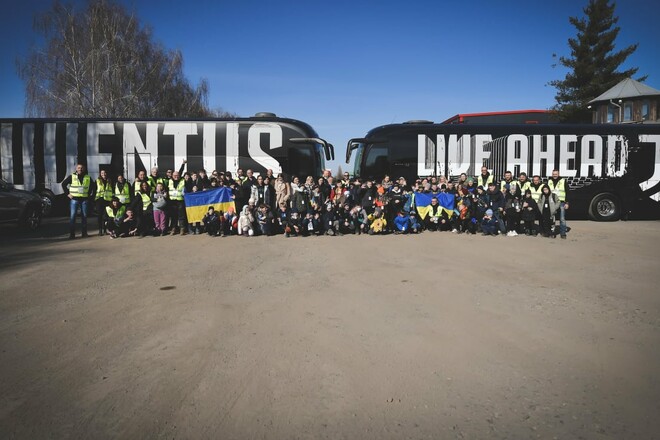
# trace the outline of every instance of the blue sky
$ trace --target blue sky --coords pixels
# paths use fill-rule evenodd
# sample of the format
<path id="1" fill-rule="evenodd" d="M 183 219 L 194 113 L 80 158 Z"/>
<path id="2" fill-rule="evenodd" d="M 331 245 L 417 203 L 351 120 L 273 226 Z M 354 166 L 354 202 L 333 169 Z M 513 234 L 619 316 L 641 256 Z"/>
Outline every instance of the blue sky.
<path id="1" fill-rule="evenodd" d="M 576 35 L 567 17 L 581 15 L 586 1 L 473 1 L 469 2 L 311 1 L 152 1 L 120 0 L 153 29 L 154 37 L 166 47 L 183 51 L 186 76 L 193 82 L 206 77 L 210 85 L 209 105 L 247 116 L 263 110 L 310 123 L 321 136 L 334 144 L 341 159 L 348 138 L 363 136 L 370 129 L 380 125 L 414 119 L 442 121 L 458 113 L 550 108 L 556 91 L 546 82 L 564 77 L 566 70 L 553 66 L 552 54 L 569 55 L 567 39 Z M 24 86 L 16 74 L 15 59 L 24 55 L 31 45 L 40 43 L 32 28 L 33 13 L 49 8 L 49 1 L 24 0 L 5 4 L 0 20 L 0 43 L 3 50 L 0 65 L 0 117 L 22 117 L 24 102 Z M 640 46 L 623 67 L 638 66 L 651 87 L 660 88 L 660 43 L 657 32 L 660 2 L 649 0 L 618 1 L 616 12 L 621 30 L 617 42 L 619 48 L 638 42 Z"/>

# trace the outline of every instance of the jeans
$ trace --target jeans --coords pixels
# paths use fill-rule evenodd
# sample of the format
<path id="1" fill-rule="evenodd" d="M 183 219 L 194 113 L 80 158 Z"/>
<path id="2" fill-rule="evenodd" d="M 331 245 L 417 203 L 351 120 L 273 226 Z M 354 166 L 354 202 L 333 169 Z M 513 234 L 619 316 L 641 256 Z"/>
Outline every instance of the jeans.
<path id="1" fill-rule="evenodd" d="M 566 202 L 560 202 L 560 235 L 566 235 L 566 229 L 565 210 L 565 206 Z"/>
<path id="2" fill-rule="evenodd" d="M 69 225 L 72 232 L 75 230 L 75 222 L 78 209 L 80 207 L 81 216 L 81 220 L 82 230 L 86 232 L 87 226 L 87 219 L 88 199 L 74 198 L 70 200 L 70 220 Z"/>

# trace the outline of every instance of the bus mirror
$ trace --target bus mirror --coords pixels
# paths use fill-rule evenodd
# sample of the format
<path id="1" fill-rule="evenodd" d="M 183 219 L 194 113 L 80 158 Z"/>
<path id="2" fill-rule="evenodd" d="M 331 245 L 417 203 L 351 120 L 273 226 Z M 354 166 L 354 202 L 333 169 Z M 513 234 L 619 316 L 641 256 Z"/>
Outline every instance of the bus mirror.
<path id="1" fill-rule="evenodd" d="M 324 150 L 326 160 L 334 160 L 334 148 L 331 143 L 330 145 L 324 140 L 320 138 L 291 138 L 288 140 L 292 143 L 307 144 L 321 144 Z"/>

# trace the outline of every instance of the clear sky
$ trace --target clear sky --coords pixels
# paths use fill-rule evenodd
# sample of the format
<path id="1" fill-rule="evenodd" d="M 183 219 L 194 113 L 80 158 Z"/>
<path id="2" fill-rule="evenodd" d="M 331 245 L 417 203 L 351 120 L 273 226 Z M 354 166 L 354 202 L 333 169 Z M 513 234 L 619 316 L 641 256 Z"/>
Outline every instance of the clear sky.
<path id="1" fill-rule="evenodd" d="M 554 103 L 555 90 L 545 84 L 566 74 L 561 66 L 553 68 L 553 53 L 570 56 L 567 39 L 577 33 L 567 18 L 581 15 L 587 0 L 525 1 L 501 0 L 459 2 L 433 1 L 223 1 L 121 0 L 122 4 L 135 11 L 143 23 L 152 27 L 155 38 L 168 48 L 182 50 L 186 75 L 194 83 L 206 77 L 210 85 L 209 104 L 247 117 L 262 110 L 309 122 L 324 139 L 334 144 L 340 164 L 348 138 L 364 136 L 369 129 L 384 124 L 415 119 L 442 121 L 458 113 L 550 108 Z M 32 29 L 33 14 L 50 7 L 50 1 L 23 0 L 4 4 L 0 18 L 0 117 L 22 117 L 24 104 L 24 86 L 16 74 L 15 60 L 40 41 Z M 660 89 L 660 37 L 657 32 L 660 4 L 658 0 L 627 0 L 616 3 L 621 31 L 616 42 L 619 48 L 638 42 L 639 47 L 622 68 L 637 66 L 648 78 L 646 84 Z"/>

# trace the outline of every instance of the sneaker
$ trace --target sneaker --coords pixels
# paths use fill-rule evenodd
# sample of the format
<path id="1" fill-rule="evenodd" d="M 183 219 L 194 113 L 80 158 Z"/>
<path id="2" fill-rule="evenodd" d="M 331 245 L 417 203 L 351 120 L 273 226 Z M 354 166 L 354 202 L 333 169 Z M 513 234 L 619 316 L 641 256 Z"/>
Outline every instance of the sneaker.
<path id="1" fill-rule="evenodd" d="M 566 239 L 567 238 L 566 234 L 561 234 L 561 239 Z"/>
<path id="2" fill-rule="evenodd" d="M 457 234 L 455 233 L 459 233 L 459 231 L 458 230 L 454 228 L 451 232 Z"/>
<path id="3" fill-rule="evenodd" d="M 513 231 L 510 231 L 505 234 L 509 237 L 515 236 L 514 235 Z"/>

